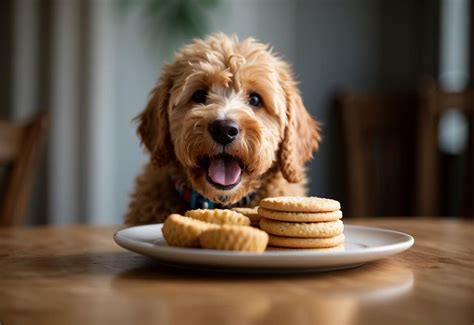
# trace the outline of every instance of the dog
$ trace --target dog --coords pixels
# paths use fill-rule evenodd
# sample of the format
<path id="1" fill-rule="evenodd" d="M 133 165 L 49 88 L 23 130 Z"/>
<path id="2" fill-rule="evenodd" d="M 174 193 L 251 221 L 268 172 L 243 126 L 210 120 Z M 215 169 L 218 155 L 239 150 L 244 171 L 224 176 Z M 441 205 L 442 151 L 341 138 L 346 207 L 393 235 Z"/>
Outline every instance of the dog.
<path id="1" fill-rule="evenodd" d="M 262 198 L 277 196 L 306 196 L 307 178 L 304 165 L 318 148 L 321 138 L 320 125 L 305 108 L 290 65 L 274 53 L 270 47 L 251 38 L 239 41 L 237 37 L 223 34 L 213 34 L 207 38 L 195 40 L 177 53 L 173 62 L 165 66 L 155 88 L 151 92 L 147 106 L 136 118 L 138 125 L 137 132 L 151 159 L 136 180 L 125 222 L 132 225 L 163 222 L 169 213 L 182 213 L 189 209 L 202 208 L 226 208 L 238 206 L 255 207 Z"/>

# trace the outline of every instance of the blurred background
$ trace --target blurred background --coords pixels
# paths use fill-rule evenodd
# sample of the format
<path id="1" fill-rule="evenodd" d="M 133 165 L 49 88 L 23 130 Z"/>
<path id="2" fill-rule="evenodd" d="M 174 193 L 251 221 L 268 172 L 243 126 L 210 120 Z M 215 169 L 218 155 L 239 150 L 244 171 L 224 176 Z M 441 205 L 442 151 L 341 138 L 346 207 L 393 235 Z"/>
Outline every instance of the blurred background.
<path id="1" fill-rule="evenodd" d="M 251 36 L 270 45 L 293 65 L 307 109 L 323 124 L 324 138 L 321 148 L 309 166 L 311 194 L 340 199 L 346 216 L 421 215 L 472 216 L 473 187 L 473 93 L 469 86 L 474 69 L 473 30 L 474 5 L 468 0 L 294 0 L 169 0 L 121 1 L 117 0 L 4 0 L 0 2 L 0 117 L 3 121 L 0 126 L 0 159 L 5 165 L 3 169 L 2 216 L 30 225 L 80 223 L 109 224 L 122 222 L 135 176 L 147 159 L 136 135 L 133 119 L 145 106 L 148 94 L 158 77 L 163 63 L 172 59 L 173 52 L 193 38 L 220 31 L 244 38 Z"/>

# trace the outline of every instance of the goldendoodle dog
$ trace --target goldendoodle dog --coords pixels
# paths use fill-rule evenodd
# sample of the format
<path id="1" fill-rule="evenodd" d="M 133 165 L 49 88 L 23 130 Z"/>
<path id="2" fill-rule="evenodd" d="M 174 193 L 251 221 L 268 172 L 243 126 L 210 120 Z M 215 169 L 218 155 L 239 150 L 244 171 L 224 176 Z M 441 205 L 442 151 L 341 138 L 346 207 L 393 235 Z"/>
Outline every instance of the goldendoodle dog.
<path id="1" fill-rule="evenodd" d="M 305 195 L 307 181 L 304 165 L 312 156 L 320 141 L 320 127 L 305 109 L 290 66 L 272 52 L 269 46 L 258 42 L 251 38 L 240 41 L 235 37 L 229 37 L 223 34 L 215 34 L 204 40 L 196 40 L 179 51 L 172 63 L 166 65 L 145 109 L 137 118 L 139 135 L 150 156 L 150 161 L 137 178 L 126 219 L 127 224 L 139 224 L 161 222 L 171 213 L 182 213 L 188 209 L 244 206 L 255 207 L 262 198 L 282 195 L 293 196 Z"/>

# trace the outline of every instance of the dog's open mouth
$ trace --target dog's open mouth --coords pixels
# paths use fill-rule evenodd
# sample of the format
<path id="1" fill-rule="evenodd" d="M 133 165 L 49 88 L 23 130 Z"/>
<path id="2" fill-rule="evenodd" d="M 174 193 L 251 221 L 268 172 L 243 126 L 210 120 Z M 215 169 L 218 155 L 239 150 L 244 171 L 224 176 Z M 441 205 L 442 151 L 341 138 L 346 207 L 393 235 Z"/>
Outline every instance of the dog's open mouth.
<path id="1" fill-rule="evenodd" d="M 200 167 L 207 171 L 206 176 L 208 182 L 218 189 L 228 190 L 233 188 L 240 182 L 242 173 L 244 166 L 242 160 L 237 157 L 226 154 L 221 154 L 214 156 L 202 156 L 198 159 Z"/>

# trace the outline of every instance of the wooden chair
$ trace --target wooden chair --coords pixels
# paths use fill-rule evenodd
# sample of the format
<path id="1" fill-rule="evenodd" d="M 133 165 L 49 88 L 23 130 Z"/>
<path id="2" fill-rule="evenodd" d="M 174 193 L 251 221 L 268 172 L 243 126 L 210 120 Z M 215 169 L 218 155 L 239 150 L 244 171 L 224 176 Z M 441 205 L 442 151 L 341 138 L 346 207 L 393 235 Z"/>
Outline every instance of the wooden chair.
<path id="1" fill-rule="evenodd" d="M 336 96 L 336 104 L 341 118 L 345 171 L 347 198 L 347 204 L 344 215 L 353 216 L 410 215 L 414 214 L 415 167 L 415 135 L 418 100 L 416 92 L 410 93 L 387 95 L 376 94 L 372 95 L 357 96 L 348 92 Z"/>
<path id="2" fill-rule="evenodd" d="M 421 92 L 421 106 L 419 122 L 419 131 L 418 135 L 419 143 L 418 172 L 417 170 L 418 179 L 417 192 L 419 192 L 417 214 L 422 215 L 440 215 L 441 188 L 440 177 L 442 173 L 440 163 L 440 154 L 438 148 L 438 123 L 443 113 L 450 109 L 455 108 L 459 110 L 466 116 L 468 123 L 469 134 L 465 164 L 466 162 L 465 171 L 464 184 L 459 184 L 461 188 L 462 201 L 461 214 L 472 217 L 474 214 L 474 144 L 474 88 L 467 89 L 461 92 L 448 92 L 444 91 L 432 80 L 427 80 L 423 86 Z"/>
<path id="3" fill-rule="evenodd" d="M 23 124 L 19 124 L 7 121 L 0 121 L 0 163 L 4 172 L 2 179 L 3 183 L 0 199 L 0 227 L 21 225 L 24 221 L 36 174 L 38 173 L 41 157 L 46 139 L 49 122 L 49 118 L 47 113 L 41 113 L 29 123 Z"/>

